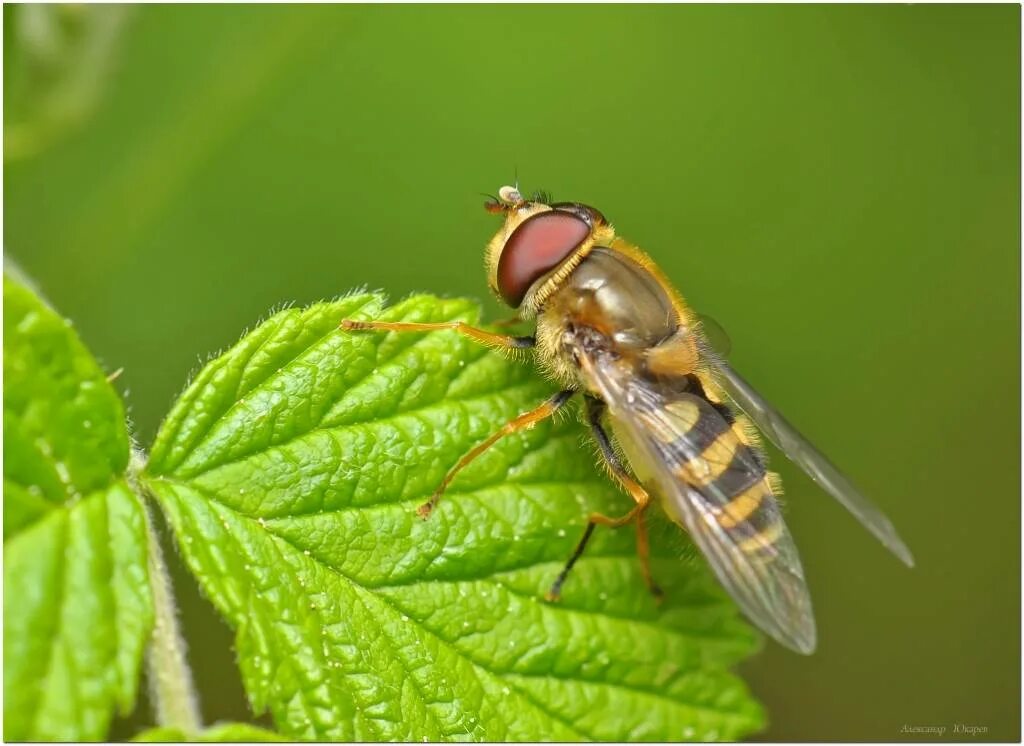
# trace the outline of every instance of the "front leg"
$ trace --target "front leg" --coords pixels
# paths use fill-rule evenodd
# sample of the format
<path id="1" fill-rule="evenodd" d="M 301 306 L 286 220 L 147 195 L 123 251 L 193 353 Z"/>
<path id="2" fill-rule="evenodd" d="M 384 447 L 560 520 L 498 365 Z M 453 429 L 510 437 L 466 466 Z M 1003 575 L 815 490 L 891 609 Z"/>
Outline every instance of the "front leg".
<path id="1" fill-rule="evenodd" d="M 510 349 L 527 349 L 535 346 L 537 340 L 532 336 L 516 336 L 494 333 L 472 326 L 460 321 L 431 323 L 364 321 L 345 319 L 340 324 L 340 329 L 348 331 L 364 331 L 427 332 L 443 330 L 452 330 L 479 343 L 494 347 Z"/>
<path id="2" fill-rule="evenodd" d="M 427 519 L 436 506 L 443 493 L 458 473 L 502 438 L 519 431 L 531 428 L 540 422 L 552 416 L 566 404 L 577 391 L 568 389 L 559 392 L 535 408 L 516 417 L 464 455 L 446 475 L 429 500 L 418 508 L 417 513 L 423 519 Z"/>

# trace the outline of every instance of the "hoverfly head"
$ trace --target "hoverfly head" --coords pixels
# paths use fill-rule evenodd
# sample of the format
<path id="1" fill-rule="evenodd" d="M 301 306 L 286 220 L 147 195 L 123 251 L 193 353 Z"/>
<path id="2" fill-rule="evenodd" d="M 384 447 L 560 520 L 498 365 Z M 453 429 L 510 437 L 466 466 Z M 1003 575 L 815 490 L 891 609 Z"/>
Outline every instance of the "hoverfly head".
<path id="1" fill-rule="evenodd" d="M 490 287 L 506 304 L 514 308 L 520 308 L 536 283 L 566 263 L 589 241 L 595 228 L 605 225 L 604 217 L 599 211 L 578 203 L 551 203 L 550 196 L 543 192 L 538 192 L 527 200 L 517 186 L 503 186 L 487 205 L 489 212 L 504 213 L 504 224 L 492 239 L 486 252 Z M 537 309 L 522 308 L 528 315 Z"/>

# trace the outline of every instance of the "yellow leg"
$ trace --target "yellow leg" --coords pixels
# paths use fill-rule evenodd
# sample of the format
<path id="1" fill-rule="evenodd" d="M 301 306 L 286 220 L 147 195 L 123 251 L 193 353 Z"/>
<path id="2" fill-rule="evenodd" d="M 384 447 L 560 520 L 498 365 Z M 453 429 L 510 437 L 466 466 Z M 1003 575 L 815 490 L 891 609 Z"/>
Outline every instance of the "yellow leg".
<path id="1" fill-rule="evenodd" d="M 418 508 L 417 512 L 420 517 L 426 519 L 435 508 L 443 493 L 458 473 L 503 437 L 531 427 L 556 413 L 571 397 L 576 392 L 570 389 L 559 392 L 534 409 L 520 415 L 507 423 L 503 427 L 465 454 L 446 475 L 429 500 Z"/>
<path id="2" fill-rule="evenodd" d="M 643 576 L 648 589 L 658 602 L 663 601 L 664 594 L 653 578 L 650 567 L 650 551 L 648 534 L 644 512 L 642 511 L 636 516 L 637 544 L 637 550 Z"/>
<path id="3" fill-rule="evenodd" d="M 639 502 L 626 514 L 617 518 L 613 518 L 599 513 L 590 513 L 584 533 L 569 559 L 545 596 L 546 601 L 555 602 L 560 600 L 561 588 L 573 567 L 584 551 L 597 525 L 603 525 L 613 528 L 618 528 L 636 520 L 638 529 L 638 554 L 640 558 L 642 571 L 648 586 L 653 594 L 660 597 L 662 591 L 652 582 L 649 564 L 649 548 L 643 514 L 650 504 L 650 496 L 644 491 L 644 502 Z"/>
<path id="4" fill-rule="evenodd" d="M 644 498 L 643 502 L 639 502 L 626 514 L 617 518 L 613 518 L 600 513 L 591 513 L 588 517 L 588 521 L 592 523 L 607 526 L 611 528 L 618 528 L 628 524 L 638 519 L 639 515 L 649 506 L 650 499 L 644 491 Z"/>
<path id="5" fill-rule="evenodd" d="M 587 396 L 587 413 L 592 432 L 610 471 L 635 501 L 634 507 L 622 517 L 614 518 L 598 513 L 590 513 L 584 533 L 572 554 L 545 597 L 549 601 L 559 601 L 561 588 L 572 568 L 583 552 L 597 524 L 617 528 L 634 521 L 637 525 L 637 550 L 643 576 L 648 587 L 659 600 L 663 593 L 653 580 L 650 569 L 649 543 L 647 530 L 643 515 L 651 502 L 650 494 L 631 477 L 622 464 L 600 422 L 600 417 L 604 408 L 603 401 Z"/>
<path id="6" fill-rule="evenodd" d="M 458 321 L 454 322 L 426 323 L 363 321 L 345 319 L 340 324 L 340 328 L 347 331 L 384 331 L 407 332 L 429 332 L 443 330 L 451 330 L 480 343 L 491 346 L 517 349 L 532 348 L 535 344 L 535 338 L 528 336 L 523 337 L 499 334 L 480 329 Z"/>

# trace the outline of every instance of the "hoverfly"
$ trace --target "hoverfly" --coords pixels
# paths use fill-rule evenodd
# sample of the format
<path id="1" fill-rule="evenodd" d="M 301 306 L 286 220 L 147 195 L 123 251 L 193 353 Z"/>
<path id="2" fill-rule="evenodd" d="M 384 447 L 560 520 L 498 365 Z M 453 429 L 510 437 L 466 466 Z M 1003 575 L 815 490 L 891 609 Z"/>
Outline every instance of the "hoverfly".
<path id="1" fill-rule="evenodd" d="M 754 624 L 784 645 L 801 653 L 811 653 L 816 646 L 816 628 L 801 561 L 778 506 L 779 480 L 768 468 L 753 425 L 840 503 L 906 565 L 913 566 L 912 555 L 887 518 L 708 345 L 697 318 L 647 255 L 619 236 L 600 211 L 580 203 L 552 202 L 542 194 L 526 200 L 516 187 L 503 187 L 485 206 L 505 220 L 485 250 L 490 288 L 525 321 L 536 320 L 533 336 L 508 336 L 461 323 L 411 323 L 342 321 L 343 329 L 423 332 L 449 328 L 483 344 L 512 349 L 535 348 L 540 365 L 561 390 L 534 409 L 519 415 L 460 459 L 418 513 L 426 519 L 455 475 L 500 438 L 531 426 L 560 410 L 577 392 L 584 396 L 587 423 L 610 471 L 634 501 L 633 508 L 620 518 L 591 513 L 583 536 L 548 593 L 548 600 L 558 600 L 560 589 L 598 524 L 615 527 L 635 523 L 642 574 L 653 593 L 661 595 L 650 573 L 645 513 L 655 496 L 669 517 L 684 528 L 705 556 L 720 582 Z"/>

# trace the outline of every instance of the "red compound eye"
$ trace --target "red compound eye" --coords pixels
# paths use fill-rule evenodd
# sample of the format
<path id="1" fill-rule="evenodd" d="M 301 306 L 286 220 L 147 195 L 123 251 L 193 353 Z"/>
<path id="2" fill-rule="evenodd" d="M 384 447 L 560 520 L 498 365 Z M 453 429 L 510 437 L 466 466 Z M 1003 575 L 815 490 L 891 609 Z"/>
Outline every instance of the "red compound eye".
<path id="1" fill-rule="evenodd" d="M 583 219 L 571 213 L 562 211 L 548 211 L 532 216 L 519 225 L 506 242 L 497 266 L 497 283 L 500 294 L 509 306 L 518 307 L 532 284 L 545 274 L 556 267 L 584 242 L 590 233 L 590 225 Z"/>
<path id="2" fill-rule="evenodd" d="M 607 222 L 603 214 L 595 208 L 581 203 L 562 202 L 549 205 L 555 209 L 562 210 L 574 213 L 591 223 L 591 225 L 605 225 Z"/>

